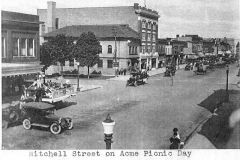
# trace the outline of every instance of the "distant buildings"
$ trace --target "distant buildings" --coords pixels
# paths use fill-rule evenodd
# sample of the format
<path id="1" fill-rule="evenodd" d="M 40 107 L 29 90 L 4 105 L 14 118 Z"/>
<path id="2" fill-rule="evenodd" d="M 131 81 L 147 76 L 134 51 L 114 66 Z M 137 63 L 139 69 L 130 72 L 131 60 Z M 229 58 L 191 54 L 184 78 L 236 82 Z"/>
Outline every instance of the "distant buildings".
<path id="1" fill-rule="evenodd" d="M 62 28 L 66 26 L 79 25 L 127 25 L 136 32 L 138 33 L 141 38 L 140 41 L 140 45 L 138 49 L 138 54 L 135 59 L 129 58 L 129 56 L 124 56 L 132 64 L 138 64 L 139 67 L 143 67 L 158 68 L 158 54 L 156 51 L 156 41 L 158 37 L 158 21 L 159 15 L 156 11 L 143 7 L 139 6 L 139 4 L 135 3 L 134 6 L 105 7 L 74 8 L 56 8 L 56 3 L 51 1 L 52 2 L 48 2 L 48 9 L 38 9 L 37 13 L 39 16 L 41 21 L 46 22 L 40 26 L 40 37 L 46 33 Z M 119 62 L 121 61 L 120 58 L 123 55 L 118 55 L 117 60 Z M 108 34 L 114 35 L 110 29 Z M 43 37 L 39 40 L 43 43 Z M 127 60 L 126 62 L 123 66 L 127 66 Z M 126 46 L 125 50 L 130 48 Z M 132 43 L 127 44 L 132 46 Z M 115 57 L 113 54 L 111 58 Z M 128 52 L 123 54 L 127 55 Z"/>
<path id="2" fill-rule="evenodd" d="M 38 16 L 34 15 L 5 11 L 1 11 L 2 33 L 2 93 L 3 96 L 12 95 L 16 95 L 20 93 L 23 81 L 27 79 L 32 79 L 30 78 L 36 77 L 37 72 L 41 71 L 40 59 L 39 50 L 39 24 L 41 24 Z"/>

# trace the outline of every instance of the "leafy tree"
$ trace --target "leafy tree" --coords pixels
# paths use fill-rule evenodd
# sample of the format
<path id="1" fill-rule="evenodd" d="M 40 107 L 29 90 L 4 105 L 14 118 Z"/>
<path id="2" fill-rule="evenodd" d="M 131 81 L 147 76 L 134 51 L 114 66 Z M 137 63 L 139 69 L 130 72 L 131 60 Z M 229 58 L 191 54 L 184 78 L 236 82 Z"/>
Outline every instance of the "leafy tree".
<path id="1" fill-rule="evenodd" d="M 89 67 L 93 67 L 94 65 L 98 63 L 99 59 L 99 54 L 101 51 L 101 47 L 100 43 L 93 32 L 89 32 L 87 33 L 82 33 L 78 39 L 75 46 L 73 51 L 74 57 L 77 62 L 79 62 L 80 66 L 87 66 L 88 68 L 88 80 L 89 78 Z"/>
<path id="2" fill-rule="evenodd" d="M 60 62 L 61 66 L 61 71 L 63 71 L 63 64 L 64 62 L 73 58 L 72 50 L 74 46 L 74 41 L 72 37 L 70 37 L 63 35 L 58 35 L 45 42 L 44 42 L 41 48 L 40 56 L 41 58 L 41 64 L 45 65 L 44 68 L 45 69 L 46 69 L 53 64 L 57 62 Z"/>

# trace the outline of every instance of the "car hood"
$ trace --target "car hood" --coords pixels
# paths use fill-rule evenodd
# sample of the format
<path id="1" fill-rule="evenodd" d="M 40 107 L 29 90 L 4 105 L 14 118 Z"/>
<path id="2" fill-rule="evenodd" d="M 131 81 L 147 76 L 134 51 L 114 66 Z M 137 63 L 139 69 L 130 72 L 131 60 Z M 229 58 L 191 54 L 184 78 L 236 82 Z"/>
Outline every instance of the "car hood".
<path id="1" fill-rule="evenodd" d="M 59 116 L 53 114 L 49 114 L 45 116 L 49 117 L 51 120 L 58 121 L 60 121 L 58 120 L 62 118 L 63 117 Z"/>

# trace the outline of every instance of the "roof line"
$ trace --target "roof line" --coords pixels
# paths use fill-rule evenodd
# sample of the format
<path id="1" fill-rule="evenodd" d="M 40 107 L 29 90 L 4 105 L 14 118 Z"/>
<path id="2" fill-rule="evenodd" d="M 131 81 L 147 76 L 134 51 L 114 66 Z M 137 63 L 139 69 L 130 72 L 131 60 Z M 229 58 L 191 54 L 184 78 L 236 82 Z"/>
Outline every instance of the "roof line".
<path id="1" fill-rule="evenodd" d="M 71 8 L 55 8 L 58 9 L 79 9 L 92 8 L 113 8 L 126 7 L 126 8 L 129 7 L 135 7 L 133 6 L 107 6 L 105 7 L 85 7 Z M 40 10 L 48 10 L 46 9 L 37 9 Z"/>

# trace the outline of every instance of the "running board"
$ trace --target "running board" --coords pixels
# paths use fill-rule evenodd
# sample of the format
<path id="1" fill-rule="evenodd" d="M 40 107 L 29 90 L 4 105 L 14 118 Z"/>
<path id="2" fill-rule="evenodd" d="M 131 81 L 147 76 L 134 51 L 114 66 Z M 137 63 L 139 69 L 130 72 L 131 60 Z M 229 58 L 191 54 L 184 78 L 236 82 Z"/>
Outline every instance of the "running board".
<path id="1" fill-rule="evenodd" d="M 48 128 L 49 126 L 50 125 L 46 125 L 33 123 L 33 124 L 30 125 L 37 126 Z"/>

